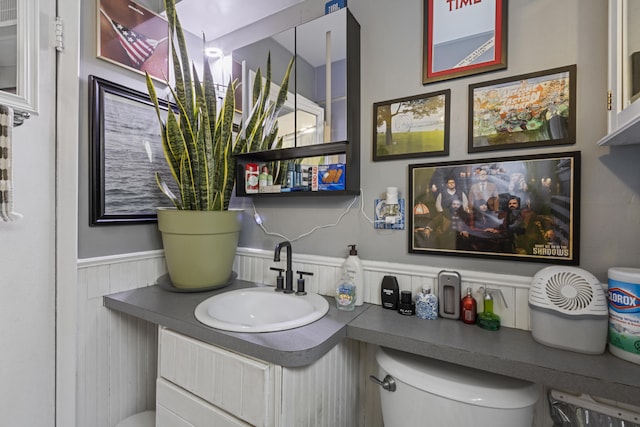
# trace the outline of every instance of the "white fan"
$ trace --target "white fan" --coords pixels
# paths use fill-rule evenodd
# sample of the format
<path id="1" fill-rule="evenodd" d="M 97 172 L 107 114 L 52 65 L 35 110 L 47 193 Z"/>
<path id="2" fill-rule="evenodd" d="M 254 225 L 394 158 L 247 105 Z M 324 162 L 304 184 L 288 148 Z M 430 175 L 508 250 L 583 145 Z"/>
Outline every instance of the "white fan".
<path id="1" fill-rule="evenodd" d="M 599 281 L 594 275 L 585 270 L 574 267 L 562 267 L 553 266 L 542 269 L 534 275 L 529 295 L 529 304 L 541 308 L 553 309 L 567 315 L 594 314 L 608 314 L 608 308 L 605 294 Z"/>
<path id="2" fill-rule="evenodd" d="M 529 294 L 529 306 L 531 310 L 531 331 L 535 340 L 548 346 L 592 354 L 602 353 L 606 345 L 608 318 L 608 306 L 605 293 L 598 279 L 592 274 L 580 268 L 552 266 L 544 268 L 534 275 Z"/>

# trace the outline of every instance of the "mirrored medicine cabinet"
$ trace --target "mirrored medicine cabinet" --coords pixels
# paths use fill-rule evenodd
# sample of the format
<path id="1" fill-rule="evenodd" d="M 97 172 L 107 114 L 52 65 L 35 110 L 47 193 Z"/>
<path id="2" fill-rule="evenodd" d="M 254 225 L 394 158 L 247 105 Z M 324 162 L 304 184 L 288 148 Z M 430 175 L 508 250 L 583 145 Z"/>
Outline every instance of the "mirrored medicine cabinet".
<path id="1" fill-rule="evenodd" d="M 358 194 L 360 183 L 359 153 L 360 103 L 360 27 L 347 7 L 339 10 L 233 50 L 232 54 L 233 76 L 242 82 L 240 109 L 244 118 L 251 107 L 251 92 L 258 67 L 264 73 L 268 55 L 271 55 L 271 82 L 270 96 L 274 103 L 290 59 L 295 56 L 294 66 L 290 77 L 287 98 L 278 118 L 278 135 L 283 141 L 281 148 L 238 155 L 238 183 L 244 182 L 244 168 L 247 163 L 261 163 L 297 159 L 312 164 L 345 163 L 346 167 L 345 191 L 285 193 L 288 195 L 319 195 Z M 254 197 L 281 195 L 277 193 L 261 193 L 250 195 Z M 240 184 L 236 189 L 238 196 L 246 196 Z"/>
<path id="2" fill-rule="evenodd" d="M 2 54 L 0 58 L 0 104 L 14 108 L 15 113 L 37 112 L 38 102 L 37 96 L 38 78 L 37 74 L 38 66 L 38 17 L 36 0 L 5 0 L 0 3 L 0 50 Z"/>

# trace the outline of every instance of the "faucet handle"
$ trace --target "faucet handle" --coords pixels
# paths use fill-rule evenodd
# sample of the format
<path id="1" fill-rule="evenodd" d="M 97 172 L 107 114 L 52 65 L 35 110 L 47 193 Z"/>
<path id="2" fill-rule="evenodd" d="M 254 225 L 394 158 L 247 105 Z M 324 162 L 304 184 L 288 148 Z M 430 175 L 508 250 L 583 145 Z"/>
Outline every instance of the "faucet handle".
<path id="1" fill-rule="evenodd" d="M 281 268 L 274 267 L 270 267 L 270 270 L 279 272 L 278 273 L 278 275 L 276 279 L 276 287 L 274 290 L 277 292 L 283 292 L 284 290 L 284 278 L 282 274 L 285 270 Z"/>
<path id="2" fill-rule="evenodd" d="M 295 272 L 300 275 L 297 281 L 297 290 L 296 295 L 305 295 L 307 294 L 305 290 L 305 281 L 303 277 L 303 275 L 313 276 L 313 272 L 297 271 Z"/>

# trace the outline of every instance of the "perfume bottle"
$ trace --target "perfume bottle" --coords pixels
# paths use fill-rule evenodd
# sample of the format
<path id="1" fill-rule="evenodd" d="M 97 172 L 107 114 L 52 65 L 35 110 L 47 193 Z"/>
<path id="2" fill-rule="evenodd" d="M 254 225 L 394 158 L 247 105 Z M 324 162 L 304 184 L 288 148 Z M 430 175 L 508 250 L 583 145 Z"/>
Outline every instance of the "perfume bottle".
<path id="1" fill-rule="evenodd" d="M 346 269 L 344 268 L 342 276 L 337 285 L 335 298 L 336 300 L 337 308 L 341 310 L 350 311 L 354 310 L 356 301 L 356 287 Z"/>
<path id="2" fill-rule="evenodd" d="M 399 302 L 398 309 L 399 313 L 405 315 L 409 316 L 415 314 L 415 305 L 412 300 L 412 296 L 411 291 L 401 291 L 400 300 L 400 304 Z"/>
<path id="3" fill-rule="evenodd" d="M 416 314 L 417 318 L 433 320 L 437 319 L 438 315 L 438 300 L 437 296 L 431 293 L 431 288 L 425 287 L 416 296 Z"/>
<path id="4" fill-rule="evenodd" d="M 471 288 L 468 286 L 466 296 L 461 299 L 461 304 L 460 308 L 461 318 L 464 323 L 469 324 L 475 324 L 477 316 L 477 302 L 473 297 L 471 293 Z"/>

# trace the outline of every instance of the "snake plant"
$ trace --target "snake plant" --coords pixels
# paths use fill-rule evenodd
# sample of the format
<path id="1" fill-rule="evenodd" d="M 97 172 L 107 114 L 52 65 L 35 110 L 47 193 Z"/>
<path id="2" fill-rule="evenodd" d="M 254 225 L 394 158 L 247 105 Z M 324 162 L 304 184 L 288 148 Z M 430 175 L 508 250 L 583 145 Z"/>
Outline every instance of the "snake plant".
<path id="1" fill-rule="evenodd" d="M 287 95 L 289 78 L 294 60 L 289 62 L 275 102 L 269 100 L 269 92 L 271 85 L 271 58 L 269 52 L 264 85 L 261 70 L 257 69 L 252 92 L 252 106 L 246 122 L 240 124 L 240 132 L 234 132 L 235 92 L 239 86 L 238 80 L 230 80 L 219 112 L 216 105 L 216 88 L 207 58 L 203 55 L 204 70 L 202 82 L 189 58 L 184 35 L 175 7 L 175 0 L 165 0 L 170 39 L 176 41 L 170 45 L 175 80 L 173 88 L 167 80 L 176 110 L 169 108 L 165 120 L 162 116 L 155 88 L 150 76 L 146 75 L 147 90 L 156 110 L 161 129 L 163 152 L 179 191 L 179 196 L 174 195 L 160 174 L 156 171 L 156 180 L 160 189 L 173 203 L 178 210 L 205 210 L 222 211 L 228 209 L 236 175 L 236 165 L 235 154 L 278 148 L 282 145 L 282 138 L 276 139 L 278 129 L 277 118 Z"/>

